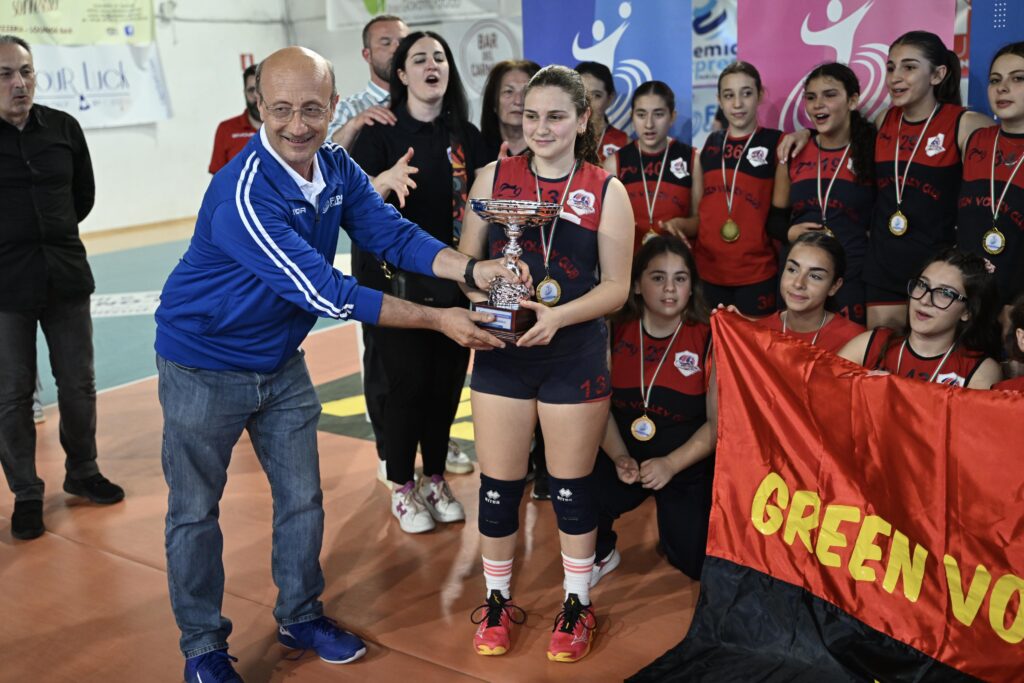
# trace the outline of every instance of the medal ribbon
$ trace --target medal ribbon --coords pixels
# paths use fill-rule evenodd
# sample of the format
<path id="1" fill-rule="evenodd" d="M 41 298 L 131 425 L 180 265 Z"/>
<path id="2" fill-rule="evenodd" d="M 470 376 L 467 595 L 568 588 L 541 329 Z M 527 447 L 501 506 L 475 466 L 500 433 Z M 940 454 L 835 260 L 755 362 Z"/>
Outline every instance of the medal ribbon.
<path id="1" fill-rule="evenodd" d="M 732 213 L 733 199 L 740 167 L 747 150 L 753 139 L 759 130 L 758 127 L 749 137 L 743 147 L 734 170 L 734 174 L 729 192 L 726 196 L 727 212 L 730 218 Z M 728 132 L 723 145 L 721 159 L 721 169 L 723 181 L 723 185 L 729 185 L 726 176 L 725 154 L 728 141 Z"/>
<path id="2" fill-rule="evenodd" d="M 920 134 L 909 158 L 901 181 L 898 167 L 901 132 L 902 125 L 904 118 L 902 111 L 901 113 L 895 140 L 894 165 L 895 184 L 897 211 L 899 211 L 902 201 L 902 197 L 909 171 L 911 165 L 922 140 L 926 137 L 926 132 L 931 121 L 942 105 L 937 103 L 933 110 L 926 120 Z"/>
<path id="3" fill-rule="evenodd" d="M 558 220 L 557 216 L 551 223 L 551 227 L 549 237 L 545 239 L 543 225 L 540 229 L 544 261 L 544 265 L 546 276 L 549 276 L 548 263 L 556 227 Z M 578 167 L 578 163 L 574 160 L 574 164 L 562 193 L 559 205 L 559 215 L 563 208 L 575 173 Z M 539 184 L 539 177 L 535 169 L 534 172 L 536 193 L 538 202 L 543 202 Z"/>
<path id="4" fill-rule="evenodd" d="M 812 347 L 816 344 L 821 331 L 826 323 L 828 312 L 826 309 L 823 315 L 822 321 L 819 325 L 811 342 Z M 788 311 L 784 311 L 780 316 L 782 321 L 782 333 L 786 335 L 787 329 L 787 325 Z"/>
<path id="5" fill-rule="evenodd" d="M 1005 196 L 1024 160 L 1024 152 L 1019 152 L 1020 156 L 1015 165 L 1007 181 L 997 202 L 995 198 L 996 153 L 1001 129 L 997 129 L 993 146 L 990 179 L 990 191 L 992 206 L 993 228 L 997 222 L 999 209 L 1004 201 Z"/>
<path id="6" fill-rule="evenodd" d="M 660 360 L 649 384 L 645 390 L 644 367 L 645 363 L 644 342 L 644 336 L 646 332 L 641 318 L 639 321 L 640 335 L 640 384 L 645 416 L 649 404 L 650 396 L 658 374 L 673 345 L 683 323 L 681 319 L 667 346 Z"/>
<path id="7" fill-rule="evenodd" d="M 938 365 L 928 381 L 929 383 L 933 382 L 940 372 L 953 349 L 956 345 L 956 341 L 954 341 L 949 348 L 940 361 Z M 900 348 L 897 365 L 896 375 L 899 376 L 904 351 L 907 347 L 908 339 L 905 338 Z"/>
<path id="8" fill-rule="evenodd" d="M 637 142 L 637 148 L 640 155 L 640 168 L 643 180 L 643 187 L 649 222 L 649 227 L 653 230 L 653 215 L 664 172 L 668 154 L 672 141 L 670 136 L 666 141 L 666 147 L 662 157 L 661 164 L 654 192 L 653 202 L 648 194 L 647 179 L 646 173 L 644 169 L 643 156 L 639 140 Z"/>
<path id="9" fill-rule="evenodd" d="M 818 150 L 817 185 L 817 196 L 821 210 L 822 220 L 822 226 L 826 226 L 826 217 L 828 200 L 835 181 L 842 169 L 851 146 L 849 142 L 844 149 L 843 154 L 836 170 L 833 174 L 825 193 L 823 201 L 822 194 L 821 155 L 821 149 L 819 145 Z"/>

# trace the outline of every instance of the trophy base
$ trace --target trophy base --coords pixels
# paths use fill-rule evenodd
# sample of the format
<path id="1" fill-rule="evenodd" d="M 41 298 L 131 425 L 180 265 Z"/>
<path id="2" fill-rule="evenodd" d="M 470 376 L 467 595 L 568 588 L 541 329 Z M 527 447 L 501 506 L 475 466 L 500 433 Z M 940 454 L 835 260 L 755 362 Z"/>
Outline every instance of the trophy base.
<path id="1" fill-rule="evenodd" d="M 494 320 L 490 322 L 476 322 L 478 326 L 486 330 L 502 341 L 516 343 L 533 325 L 536 321 L 536 314 L 532 311 L 524 308 L 510 309 L 483 304 L 473 304 L 473 311 L 494 315 Z"/>

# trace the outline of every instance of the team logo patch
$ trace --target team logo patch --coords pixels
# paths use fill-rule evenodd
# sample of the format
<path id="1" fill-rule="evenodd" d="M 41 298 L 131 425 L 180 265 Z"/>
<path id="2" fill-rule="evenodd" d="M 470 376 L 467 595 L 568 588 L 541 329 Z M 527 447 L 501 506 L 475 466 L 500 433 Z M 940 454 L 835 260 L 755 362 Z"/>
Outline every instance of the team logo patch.
<path id="1" fill-rule="evenodd" d="M 488 490 L 485 495 L 486 502 L 491 503 L 497 504 L 501 496 L 497 491 L 493 490 Z"/>
<path id="2" fill-rule="evenodd" d="M 566 203 L 575 213 L 581 216 L 591 214 L 595 212 L 595 195 L 585 190 L 580 189 L 570 193 Z"/>
<path id="3" fill-rule="evenodd" d="M 558 490 L 558 499 L 562 501 L 567 502 L 571 501 L 572 497 L 572 491 L 566 488 L 562 488 Z"/>
<path id="4" fill-rule="evenodd" d="M 606 158 L 611 156 L 615 154 L 618 150 L 619 146 L 610 143 L 603 145 L 602 151 L 603 155 Z"/>
<path id="5" fill-rule="evenodd" d="M 684 351 L 675 354 L 674 365 L 684 377 L 689 377 L 701 371 L 699 364 L 699 358 L 697 354 L 690 351 Z"/>
<path id="6" fill-rule="evenodd" d="M 940 133 L 932 137 L 928 138 L 925 150 L 926 156 L 933 157 L 946 151 L 944 144 L 944 133 Z"/>
<path id="7" fill-rule="evenodd" d="M 760 167 L 766 165 L 768 162 L 768 149 L 762 145 L 757 147 L 751 147 L 747 153 L 747 159 L 750 164 L 755 167 Z"/>
<path id="8" fill-rule="evenodd" d="M 950 372 L 937 375 L 935 382 L 939 384 L 951 386 L 964 387 L 966 383 L 965 377 L 960 376 L 954 372 Z"/>
<path id="9" fill-rule="evenodd" d="M 855 171 L 852 157 L 847 160 L 847 168 L 851 174 L 856 175 L 856 171 Z"/>
<path id="10" fill-rule="evenodd" d="M 306 213 L 306 208 L 304 207 L 298 207 L 293 209 L 293 215 L 300 215 Z"/>
<path id="11" fill-rule="evenodd" d="M 683 179 L 689 175 L 688 166 L 685 160 L 680 157 L 672 160 L 669 169 L 672 174 L 679 179 Z"/>

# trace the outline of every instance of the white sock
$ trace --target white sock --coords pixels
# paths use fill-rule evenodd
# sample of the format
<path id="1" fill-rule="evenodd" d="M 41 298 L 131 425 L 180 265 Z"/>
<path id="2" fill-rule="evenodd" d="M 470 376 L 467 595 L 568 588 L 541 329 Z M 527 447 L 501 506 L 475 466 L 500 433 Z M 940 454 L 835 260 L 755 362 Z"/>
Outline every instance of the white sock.
<path id="1" fill-rule="evenodd" d="M 564 580 L 563 585 L 567 598 L 570 593 L 576 594 L 583 605 L 590 605 L 589 593 L 591 573 L 596 559 L 593 553 L 587 558 L 580 559 L 572 558 L 562 552 L 562 560 L 564 572 Z"/>
<path id="2" fill-rule="evenodd" d="M 510 587 L 512 572 L 513 559 L 503 560 L 491 560 L 485 557 L 482 557 L 487 596 L 489 596 L 493 590 L 499 590 L 506 600 L 510 599 Z"/>

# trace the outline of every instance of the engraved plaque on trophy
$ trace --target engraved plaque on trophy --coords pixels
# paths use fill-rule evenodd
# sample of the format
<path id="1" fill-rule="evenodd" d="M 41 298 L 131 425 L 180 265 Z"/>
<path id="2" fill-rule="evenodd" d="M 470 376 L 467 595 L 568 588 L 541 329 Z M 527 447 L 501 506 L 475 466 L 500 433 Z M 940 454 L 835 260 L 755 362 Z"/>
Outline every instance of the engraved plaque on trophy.
<path id="1" fill-rule="evenodd" d="M 518 261 L 523 251 L 518 242 L 526 228 L 543 226 L 558 216 L 560 209 L 558 204 L 545 202 L 493 199 L 470 199 L 472 209 L 484 220 L 502 225 L 509 241 L 503 249 L 504 265 L 517 280 L 521 272 Z M 476 323 L 503 341 L 514 343 L 536 322 L 536 313 L 520 306 L 521 301 L 531 296 L 527 286 L 499 276 L 490 282 L 487 304 L 474 304 L 474 310 L 491 314 L 495 319 L 490 323 Z"/>

